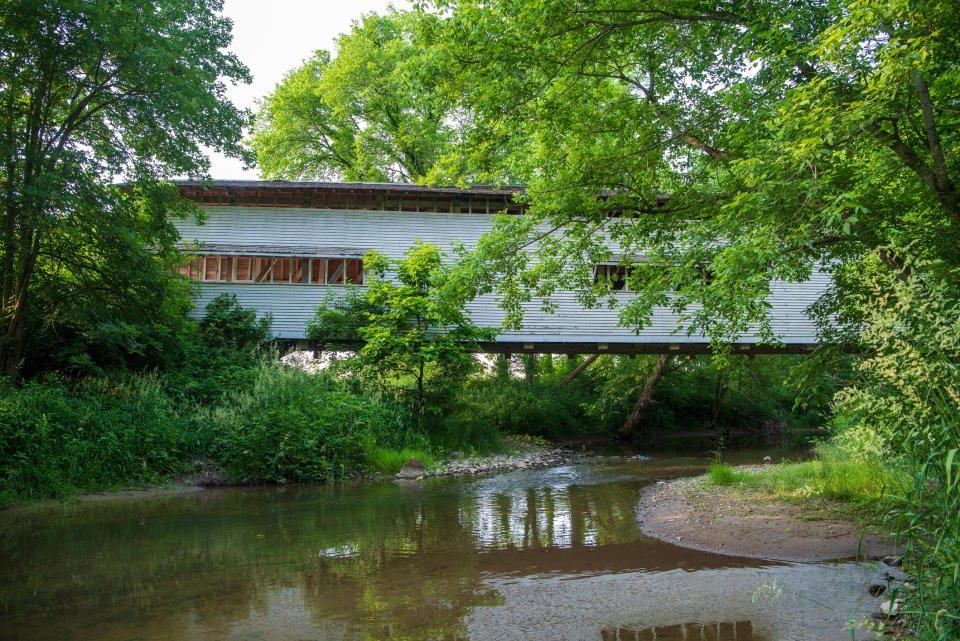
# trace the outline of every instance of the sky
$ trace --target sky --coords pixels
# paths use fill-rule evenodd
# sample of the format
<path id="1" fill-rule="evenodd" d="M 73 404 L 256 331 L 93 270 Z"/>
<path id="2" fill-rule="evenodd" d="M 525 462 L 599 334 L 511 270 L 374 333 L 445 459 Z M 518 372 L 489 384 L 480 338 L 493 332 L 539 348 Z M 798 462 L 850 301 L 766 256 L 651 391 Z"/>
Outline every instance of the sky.
<path id="1" fill-rule="evenodd" d="M 229 87 L 228 96 L 237 106 L 255 109 L 255 101 L 269 93 L 290 69 L 299 65 L 317 49 L 333 50 L 335 37 L 349 30 L 352 22 L 368 12 L 384 12 L 390 4 L 399 9 L 410 8 L 410 2 L 402 0 L 291 0 L 225 0 L 223 14 L 233 19 L 234 42 L 230 48 L 249 68 L 253 76 L 252 84 Z M 215 179 L 258 179 L 259 175 L 256 169 L 246 171 L 240 161 L 211 152 L 211 177 Z"/>

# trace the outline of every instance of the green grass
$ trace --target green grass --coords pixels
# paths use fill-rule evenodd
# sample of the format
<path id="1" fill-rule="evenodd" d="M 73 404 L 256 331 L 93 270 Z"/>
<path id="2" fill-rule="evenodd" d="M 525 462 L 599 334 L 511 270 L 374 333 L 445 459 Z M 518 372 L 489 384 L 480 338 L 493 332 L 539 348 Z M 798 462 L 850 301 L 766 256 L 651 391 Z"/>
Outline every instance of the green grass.
<path id="1" fill-rule="evenodd" d="M 433 469 L 435 465 L 434 457 L 428 452 L 423 450 L 405 448 L 400 450 L 378 447 L 373 447 L 368 453 L 367 463 L 370 469 L 383 474 L 397 474 L 404 463 L 412 457 L 420 459 L 428 470 Z"/>
<path id="2" fill-rule="evenodd" d="M 712 484 L 724 486 L 739 484 L 746 488 L 761 491 L 776 498 L 800 499 L 805 498 L 823 498 L 842 501 L 881 503 L 903 491 L 908 480 L 902 472 L 890 465 L 875 460 L 850 458 L 839 448 L 828 445 L 822 445 L 817 456 L 812 460 L 766 466 L 757 472 L 737 470 L 715 462 L 711 464 L 708 476 Z"/>
<path id="3" fill-rule="evenodd" d="M 746 483 L 752 480 L 752 475 L 748 472 L 740 470 L 736 470 L 727 465 L 713 461 L 710 466 L 708 473 L 709 480 L 712 484 L 722 486 L 730 486 L 741 483 Z"/>

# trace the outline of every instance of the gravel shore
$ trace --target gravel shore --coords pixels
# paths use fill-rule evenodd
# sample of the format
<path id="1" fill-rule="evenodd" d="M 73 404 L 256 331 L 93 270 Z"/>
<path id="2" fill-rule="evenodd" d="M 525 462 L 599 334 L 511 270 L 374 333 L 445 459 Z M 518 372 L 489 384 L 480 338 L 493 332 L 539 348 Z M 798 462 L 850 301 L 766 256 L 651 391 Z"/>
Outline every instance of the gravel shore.
<path id="1" fill-rule="evenodd" d="M 445 461 L 434 470 L 428 472 L 423 476 L 454 476 L 473 475 L 502 472 L 521 469 L 532 469 L 549 467 L 567 464 L 573 460 L 575 454 L 572 450 L 562 447 L 516 439 L 507 439 L 507 445 L 513 452 L 484 456 L 459 457 L 455 455 Z"/>

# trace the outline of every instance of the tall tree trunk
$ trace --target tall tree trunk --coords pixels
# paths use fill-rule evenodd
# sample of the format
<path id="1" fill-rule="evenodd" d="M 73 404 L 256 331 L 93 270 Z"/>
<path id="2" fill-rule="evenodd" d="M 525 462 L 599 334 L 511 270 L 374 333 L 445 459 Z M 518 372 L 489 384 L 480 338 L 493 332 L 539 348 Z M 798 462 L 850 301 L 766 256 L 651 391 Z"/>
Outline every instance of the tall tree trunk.
<path id="1" fill-rule="evenodd" d="M 425 361 L 421 356 L 419 363 L 417 375 L 418 407 L 420 420 L 422 420 L 425 410 L 425 392 L 424 383 Z"/>
<path id="2" fill-rule="evenodd" d="M 723 400 L 729 384 L 730 365 L 728 364 L 722 377 L 718 372 L 716 381 L 715 396 L 708 424 L 707 426 L 710 431 L 716 429 L 718 419 Z"/>
<path id="3" fill-rule="evenodd" d="M 498 354 L 495 358 L 494 369 L 497 379 L 501 381 L 509 380 L 510 376 L 510 368 L 511 354 Z"/>
<path id="4" fill-rule="evenodd" d="M 534 377 L 537 361 L 537 354 L 529 354 L 526 360 L 525 375 L 525 379 L 528 384 L 532 384 Z"/>
<path id="5" fill-rule="evenodd" d="M 15 290 L 10 302 L 10 308 L 4 311 L 0 352 L 2 356 L 2 376 L 15 379 L 19 376 L 19 372 L 25 349 L 25 327 L 30 285 L 39 251 L 39 235 L 31 232 L 26 237 L 27 242 L 22 244 L 26 254 L 22 256 L 17 275 Z"/>
<path id="6" fill-rule="evenodd" d="M 625 439 L 631 437 L 635 432 L 644 415 L 646 409 L 650 403 L 657 388 L 672 357 L 672 354 L 660 354 L 654 370 L 646 382 L 633 410 L 622 427 L 619 432 L 619 437 Z"/>

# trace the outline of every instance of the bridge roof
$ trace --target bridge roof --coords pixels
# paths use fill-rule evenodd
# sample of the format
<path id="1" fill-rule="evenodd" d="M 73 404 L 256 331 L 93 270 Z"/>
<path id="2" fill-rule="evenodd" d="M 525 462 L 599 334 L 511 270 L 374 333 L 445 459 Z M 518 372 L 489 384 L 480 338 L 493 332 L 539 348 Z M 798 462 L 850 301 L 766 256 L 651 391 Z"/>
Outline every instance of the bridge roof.
<path id="1" fill-rule="evenodd" d="M 437 197 L 458 199 L 493 198 L 507 202 L 512 201 L 513 195 L 524 192 L 527 187 L 520 185 L 508 185 L 502 186 L 480 185 L 463 188 L 447 186 L 428 186 L 410 183 L 328 182 L 245 180 L 226 180 L 198 181 L 179 180 L 174 181 L 183 196 L 197 202 L 212 204 L 255 204 L 263 206 L 311 206 L 307 204 L 315 199 L 321 201 L 331 198 L 424 198 Z"/>

